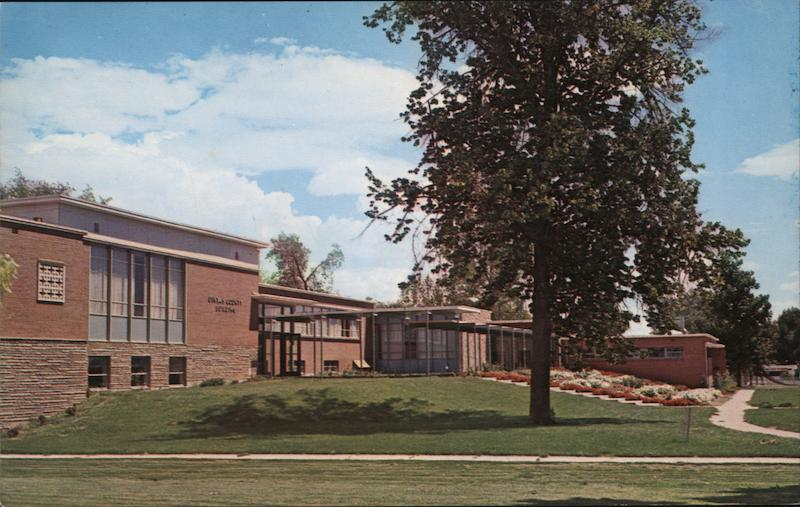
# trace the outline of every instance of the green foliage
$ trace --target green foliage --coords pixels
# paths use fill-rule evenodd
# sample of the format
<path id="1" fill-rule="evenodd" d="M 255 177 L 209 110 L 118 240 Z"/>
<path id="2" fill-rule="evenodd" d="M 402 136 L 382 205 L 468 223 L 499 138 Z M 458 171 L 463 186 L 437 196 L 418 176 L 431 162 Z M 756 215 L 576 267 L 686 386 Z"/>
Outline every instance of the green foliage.
<path id="1" fill-rule="evenodd" d="M 737 387 L 737 383 L 735 378 L 731 375 L 727 373 L 722 373 L 714 376 L 713 381 L 713 387 L 720 390 L 724 392 L 731 392 L 735 391 Z"/>
<path id="2" fill-rule="evenodd" d="M 72 196 L 76 189 L 68 183 L 62 182 L 48 182 L 44 180 L 34 180 L 25 177 L 20 169 L 16 167 L 15 172 L 15 176 L 6 183 L 0 183 L 0 200 L 6 199 L 19 198 L 47 195 L 61 195 Z M 93 188 L 88 184 L 78 197 L 79 199 L 100 204 L 108 204 L 113 198 L 95 195 Z"/>
<path id="3" fill-rule="evenodd" d="M 200 382 L 199 387 L 208 387 L 221 386 L 225 384 L 225 380 L 221 378 L 210 378 Z"/>
<path id="4" fill-rule="evenodd" d="M 309 268 L 309 262 L 310 250 L 303 244 L 298 235 L 281 233 L 271 240 L 271 247 L 266 256 L 277 268 L 275 272 L 262 271 L 261 277 L 263 283 L 270 283 L 299 289 L 326 292 L 331 292 L 334 272 L 344 264 L 344 255 L 339 245 L 333 244 L 331 250 L 323 260 L 313 268 Z"/>
<path id="5" fill-rule="evenodd" d="M 800 364 L 800 308 L 792 307 L 783 311 L 777 320 L 777 326 L 775 348 L 772 359 L 781 363 L 785 363 Z"/>
<path id="6" fill-rule="evenodd" d="M 742 256 L 740 252 L 728 251 L 714 260 L 716 276 L 705 284 L 683 294 L 671 302 L 665 314 L 685 316 L 687 331 L 707 333 L 717 337 L 724 346 L 729 369 L 740 384 L 747 373 L 758 373 L 772 353 L 774 332 L 771 320 L 771 307 L 768 296 L 755 294 L 759 287 L 753 272 L 742 269 Z"/>
<path id="7" fill-rule="evenodd" d="M 3 296 L 7 293 L 11 293 L 11 287 L 17 275 L 18 265 L 10 255 L 6 254 L 2 254 L 0 257 L 0 303 L 2 303 Z"/>
<path id="8" fill-rule="evenodd" d="M 690 55 L 695 41 L 705 30 L 699 7 L 689 0 L 668 2 L 562 1 L 541 2 L 394 2 L 378 8 L 364 23 L 370 27 L 382 26 L 390 42 L 399 43 L 409 25 L 416 29 L 412 39 L 420 44 L 419 87 L 411 93 L 403 117 L 411 131 L 404 139 L 423 150 L 420 163 L 406 176 L 385 184 L 368 167 L 370 219 L 392 221 L 394 228 L 387 238 L 396 243 L 419 234 L 425 253 L 415 267 L 417 274 L 430 264 L 433 275 L 467 282 L 482 300 L 502 294 L 532 303 L 534 343 L 547 343 L 551 333 L 585 342 L 591 348 L 614 351 L 626 347 L 622 334 L 636 317 L 625 305 L 625 300 L 639 299 L 650 323 L 664 323 L 663 296 L 678 293 L 686 280 L 700 283 L 713 274 L 713 259 L 728 248 L 742 248 L 746 242 L 739 231 L 728 231 L 719 223 L 705 223 L 697 209 L 699 182 L 687 176 L 701 168 L 690 159 L 694 123 L 687 110 L 678 107 L 685 89 L 705 68 Z M 532 388 L 546 391 L 548 351 L 539 351 Z M 547 407 L 543 405 L 531 414 L 546 420 Z"/>

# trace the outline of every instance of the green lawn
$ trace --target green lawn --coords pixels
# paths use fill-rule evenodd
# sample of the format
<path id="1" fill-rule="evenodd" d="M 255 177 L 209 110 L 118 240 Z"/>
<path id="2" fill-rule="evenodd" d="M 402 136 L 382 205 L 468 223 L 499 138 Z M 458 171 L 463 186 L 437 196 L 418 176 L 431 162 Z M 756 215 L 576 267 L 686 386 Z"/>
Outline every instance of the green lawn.
<path id="1" fill-rule="evenodd" d="M 800 432 L 800 388 L 786 388 L 757 389 L 754 394 L 749 404 L 760 408 L 756 410 L 749 410 L 745 412 L 745 421 L 758 425 L 792 431 Z"/>
<path id="2" fill-rule="evenodd" d="M 691 430 L 687 440 L 684 434 L 685 408 L 640 407 L 555 392 L 552 399 L 558 424 L 550 427 L 527 426 L 528 389 L 471 378 L 385 378 L 381 379 L 298 379 L 268 380 L 220 387 L 105 393 L 94 396 L 78 408 L 77 416 L 59 416 L 43 426 L 24 430 L 19 437 L 4 439 L 0 444 L 3 452 L 50 453 L 282 452 L 427 453 L 465 453 L 561 455 L 617 455 L 800 456 L 800 441 L 732 431 L 713 426 L 707 420 L 713 409 L 693 407 Z"/>
<path id="3" fill-rule="evenodd" d="M 538 504 L 542 505 L 575 504 L 601 505 L 606 504 L 756 504 L 773 505 L 794 502 L 800 497 L 797 466 L 684 465 L 424 463 L 420 462 L 251 462 L 123 461 L 79 460 L 39 461 L 1 460 L 0 502 L 10 507 L 28 505 L 88 506 L 93 505 L 367 505 Z"/>

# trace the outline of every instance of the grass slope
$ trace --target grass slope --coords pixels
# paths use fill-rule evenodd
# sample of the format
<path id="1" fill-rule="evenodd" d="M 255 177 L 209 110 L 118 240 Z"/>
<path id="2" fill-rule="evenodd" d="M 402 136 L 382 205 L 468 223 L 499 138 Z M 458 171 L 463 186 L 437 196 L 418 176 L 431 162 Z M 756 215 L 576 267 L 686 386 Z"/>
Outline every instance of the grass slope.
<path id="1" fill-rule="evenodd" d="M 1 460 L 0 501 L 7 505 L 50 505 L 73 506 L 110 505 L 126 506 L 155 505 L 448 505 L 493 504 L 587 505 L 714 504 L 754 504 L 773 505 L 791 503 L 800 498 L 800 487 L 797 480 L 798 467 L 782 466 L 703 465 L 529 464 L 362 462 L 226 462 L 65 460 L 43 462 Z"/>
<path id="2" fill-rule="evenodd" d="M 749 404 L 760 408 L 756 410 L 749 410 L 745 412 L 745 420 L 753 424 L 791 431 L 800 432 L 800 388 L 787 388 L 757 389 L 754 394 Z"/>
<path id="3" fill-rule="evenodd" d="M 76 416 L 59 416 L 43 426 L 26 430 L 18 437 L 0 441 L 3 452 L 47 453 L 220 452 L 299 453 L 303 452 L 404 453 L 465 453 L 563 455 L 613 455 L 800 456 L 800 441 L 732 431 L 712 426 L 707 420 L 713 408 L 693 408 L 691 430 L 688 440 L 684 437 L 685 408 L 641 407 L 559 393 L 551 395 L 558 423 L 550 427 L 528 427 L 526 415 L 529 392 L 523 388 L 471 378 L 428 378 L 392 379 L 295 379 L 269 380 L 220 387 L 102 393 L 80 405 Z"/>

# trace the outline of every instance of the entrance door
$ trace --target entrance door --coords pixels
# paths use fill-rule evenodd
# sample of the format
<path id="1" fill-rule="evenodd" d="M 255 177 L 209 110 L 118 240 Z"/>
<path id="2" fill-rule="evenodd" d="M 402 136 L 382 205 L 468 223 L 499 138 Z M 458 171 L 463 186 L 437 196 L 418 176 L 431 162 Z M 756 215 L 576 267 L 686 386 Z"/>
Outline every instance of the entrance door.
<path id="1" fill-rule="evenodd" d="M 304 361 L 301 360 L 301 342 L 299 333 L 285 333 L 280 333 L 280 375 L 285 376 L 298 376 L 305 373 L 305 368 Z"/>

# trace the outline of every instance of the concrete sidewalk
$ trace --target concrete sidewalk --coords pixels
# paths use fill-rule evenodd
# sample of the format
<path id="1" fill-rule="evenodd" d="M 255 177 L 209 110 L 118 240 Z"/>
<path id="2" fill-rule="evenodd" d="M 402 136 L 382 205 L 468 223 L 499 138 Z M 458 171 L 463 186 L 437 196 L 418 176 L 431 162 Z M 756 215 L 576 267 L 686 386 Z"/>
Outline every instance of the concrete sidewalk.
<path id="1" fill-rule="evenodd" d="M 428 462 L 483 462 L 506 463 L 565 463 L 676 464 L 781 464 L 800 465 L 800 457 L 627 457 L 601 456 L 546 456 L 524 455 L 473 455 L 411 454 L 230 454 L 223 453 L 149 454 L 0 454 L 0 459 L 53 460 L 63 459 L 110 460 L 159 460 L 163 459 L 186 460 L 297 461 L 405 461 Z"/>
<path id="2" fill-rule="evenodd" d="M 764 427 L 745 422 L 744 418 L 745 410 L 758 409 L 748 404 L 754 393 L 754 390 L 740 389 L 725 403 L 718 407 L 718 412 L 710 417 L 710 422 L 718 426 L 733 430 L 770 435 L 787 438 L 800 439 L 800 433 L 784 430 Z"/>

